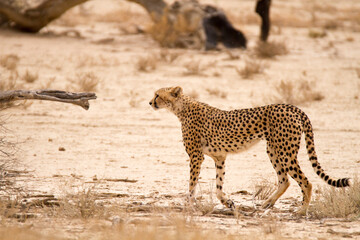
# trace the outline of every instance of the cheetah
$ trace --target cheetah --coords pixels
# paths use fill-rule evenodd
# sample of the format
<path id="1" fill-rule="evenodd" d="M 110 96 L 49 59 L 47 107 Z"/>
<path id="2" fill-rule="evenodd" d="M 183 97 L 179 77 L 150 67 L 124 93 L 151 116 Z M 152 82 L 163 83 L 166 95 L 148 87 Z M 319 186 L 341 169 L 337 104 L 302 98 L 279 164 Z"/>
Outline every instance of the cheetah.
<path id="1" fill-rule="evenodd" d="M 225 172 L 225 159 L 228 154 L 244 151 L 261 140 L 267 140 L 267 153 L 278 177 L 278 189 L 263 203 L 262 208 L 271 208 L 277 200 L 289 187 L 288 174 L 297 182 L 302 191 L 303 198 L 302 205 L 299 210 L 299 214 L 306 214 L 311 197 L 312 185 L 301 170 L 297 158 L 302 132 L 305 136 L 306 147 L 310 162 L 317 175 L 329 184 L 335 187 L 346 187 L 350 185 L 348 177 L 335 180 L 325 173 L 318 161 L 314 146 L 314 136 L 310 120 L 304 112 L 295 106 L 287 104 L 277 104 L 245 109 L 225 111 L 197 101 L 188 96 L 184 95 L 181 87 L 170 87 L 156 90 L 154 98 L 148 103 L 156 110 L 164 108 L 169 110 L 177 116 L 181 123 L 183 143 L 190 160 L 189 198 L 193 199 L 195 190 L 199 177 L 201 165 L 204 160 L 204 155 L 208 155 L 214 160 L 216 169 L 216 196 L 223 205 L 234 210 L 235 206 L 233 201 L 227 197 L 223 190 L 223 184 Z"/>

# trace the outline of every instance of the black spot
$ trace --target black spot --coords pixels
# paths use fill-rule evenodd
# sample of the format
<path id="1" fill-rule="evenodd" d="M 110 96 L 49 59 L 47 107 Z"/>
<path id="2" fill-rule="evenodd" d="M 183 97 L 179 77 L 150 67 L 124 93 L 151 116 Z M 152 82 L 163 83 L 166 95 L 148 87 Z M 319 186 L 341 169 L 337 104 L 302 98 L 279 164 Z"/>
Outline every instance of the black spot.
<path id="1" fill-rule="evenodd" d="M 342 186 L 344 187 L 349 186 L 349 182 L 347 181 L 350 179 L 345 178 L 343 179 L 342 180 Z"/>
<path id="2" fill-rule="evenodd" d="M 341 179 L 338 179 L 336 182 L 336 186 L 339 187 L 340 187 L 341 181 Z"/>

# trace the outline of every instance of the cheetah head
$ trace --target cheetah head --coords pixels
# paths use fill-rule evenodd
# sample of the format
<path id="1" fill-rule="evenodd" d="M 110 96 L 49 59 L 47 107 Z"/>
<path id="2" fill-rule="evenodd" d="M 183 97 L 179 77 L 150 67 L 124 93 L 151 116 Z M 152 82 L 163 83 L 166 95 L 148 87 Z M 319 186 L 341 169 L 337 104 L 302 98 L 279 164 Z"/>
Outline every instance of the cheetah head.
<path id="1" fill-rule="evenodd" d="M 149 103 L 153 108 L 153 109 L 157 110 L 163 108 L 170 109 L 168 110 L 174 111 L 177 101 L 182 95 L 182 88 L 180 87 L 170 87 L 168 88 L 162 88 L 156 91 L 154 95 L 154 97 Z"/>

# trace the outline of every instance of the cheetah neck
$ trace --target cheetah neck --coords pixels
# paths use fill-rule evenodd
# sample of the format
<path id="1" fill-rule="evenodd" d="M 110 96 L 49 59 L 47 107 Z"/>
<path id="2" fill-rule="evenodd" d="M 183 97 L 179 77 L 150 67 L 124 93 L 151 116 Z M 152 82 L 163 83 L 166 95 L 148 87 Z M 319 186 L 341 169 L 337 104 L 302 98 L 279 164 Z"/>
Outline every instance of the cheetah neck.
<path id="1" fill-rule="evenodd" d="M 188 115 L 195 111 L 199 111 L 206 112 L 214 110 L 220 110 L 207 104 L 199 102 L 192 98 L 184 95 L 180 97 L 177 101 L 173 103 L 172 110 L 173 113 L 178 117 L 181 122 L 188 117 Z"/>

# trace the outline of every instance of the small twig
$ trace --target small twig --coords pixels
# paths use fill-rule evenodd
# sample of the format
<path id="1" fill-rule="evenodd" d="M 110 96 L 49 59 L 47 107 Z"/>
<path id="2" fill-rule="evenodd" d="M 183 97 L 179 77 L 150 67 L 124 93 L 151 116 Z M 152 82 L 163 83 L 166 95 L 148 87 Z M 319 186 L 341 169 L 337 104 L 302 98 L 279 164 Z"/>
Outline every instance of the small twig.
<path id="1" fill-rule="evenodd" d="M 135 183 L 139 180 L 124 179 L 102 179 L 106 181 L 117 182 L 126 182 L 131 183 Z"/>

